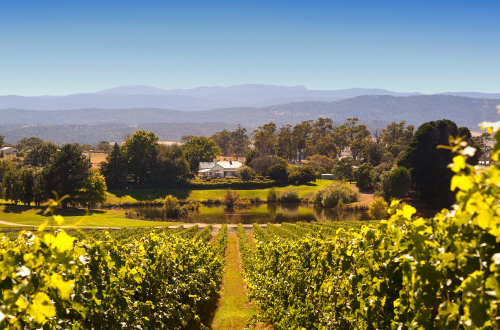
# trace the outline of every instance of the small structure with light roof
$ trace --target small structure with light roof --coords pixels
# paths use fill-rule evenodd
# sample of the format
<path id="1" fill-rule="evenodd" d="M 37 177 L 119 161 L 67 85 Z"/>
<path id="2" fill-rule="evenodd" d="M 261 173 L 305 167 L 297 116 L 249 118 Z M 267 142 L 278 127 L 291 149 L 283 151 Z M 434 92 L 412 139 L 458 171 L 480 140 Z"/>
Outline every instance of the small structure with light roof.
<path id="1" fill-rule="evenodd" d="M 221 161 L 219 162 L 200 162 L 199 166 L 199 170 L 198 172 L 201 177 L 221 178 L 230 177 L 238 177 L 237 170 L 243 166 L 242 162 L 234 161 Z"/>
<path id="2" fill-rule="evenodd" d="M 15 154 L 19 151 L 15 148 L 11 147 L 5 147 L 0 149 L 0 153 L 3 153 L 4 155 Z"/>

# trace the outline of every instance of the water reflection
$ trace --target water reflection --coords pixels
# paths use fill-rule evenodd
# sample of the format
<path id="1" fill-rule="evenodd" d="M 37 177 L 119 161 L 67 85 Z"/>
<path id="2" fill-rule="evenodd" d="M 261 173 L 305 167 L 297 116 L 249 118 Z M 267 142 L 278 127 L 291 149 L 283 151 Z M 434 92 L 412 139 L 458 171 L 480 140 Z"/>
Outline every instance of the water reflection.
<path id="1" fill-rule="evenodd" d="M 365 211 L 343 210 L 319 208 L 311 205 L 289 204 L 263 204 L 246 209 L 239 209 L 229 210 L 220 205 L 204 206 L 200 207 L 199 212 L 191 213 L 188 218 L 178 219 L 168 219 L 161 207 L 131 207 L 122 210 L 125 212 L 132 212 L 141 214 L 145 219 L 159 219 L 167 221 L 175 221 L 195 223 L 206 223 L 210 224 L 221 223 L 235 224 L 240 223 L 244 224 L 261 223 L 275 223 L 304 221 L 308 222 L 313 221 L 347 221 L 370 220 Z"/>

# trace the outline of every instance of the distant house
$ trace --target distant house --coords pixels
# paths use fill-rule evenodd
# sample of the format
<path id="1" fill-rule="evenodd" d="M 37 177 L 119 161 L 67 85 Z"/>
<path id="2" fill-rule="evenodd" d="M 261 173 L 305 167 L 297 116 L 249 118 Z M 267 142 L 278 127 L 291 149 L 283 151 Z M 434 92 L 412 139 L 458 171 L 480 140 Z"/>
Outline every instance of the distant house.
<path id="1" fill-rule="evenodd" d="M 199 162 L 199 170 L 198 172 L 201 177 L 221 178 L 228 177 L 237 177 L 237 169 L 243 166 L 242 162 L 234 161 L 222 161 L 218 162 Z"/>
<path id="2" fill-rule="evenodd" d="M 171 146 L 175 145 L 182 146 L 185 144 L 181 142 L 165 141 L 160 141 L 157 143 L 163 145 L 167 146 Z"/>
<path id="3" fill-rule="evenodd" d="M 348 149 L 346 150 L 344 150 L 340 152 L 339 159 L 346 157 L 351 157 L 352 159 L 352 154 L 350 150 Z"/>
<path id="4" fill-rule="evenodd" d="M 4 155 L 15 154 L 18 152 L 16 148 L 10 147 L 5 147 L 0 149 L 0 153 L 3 153 Z"/>

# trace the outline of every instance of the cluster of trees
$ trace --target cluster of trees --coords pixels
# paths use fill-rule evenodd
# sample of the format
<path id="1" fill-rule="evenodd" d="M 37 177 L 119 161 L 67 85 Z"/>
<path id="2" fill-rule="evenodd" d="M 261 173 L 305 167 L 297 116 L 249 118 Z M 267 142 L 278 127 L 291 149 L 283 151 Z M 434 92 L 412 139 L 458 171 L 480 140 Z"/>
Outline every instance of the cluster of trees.
<path id="1" fill-rule="evenodd" d="M 6 137 L 0 135 L 0 147 L 6 146 L 10 146 L 15 148 L 23 155 L 40 146 L 49 143 L 57 148 L 58 146 L 51 142 L 47 142 L 37 137 L 25 137 L 18 141 L 15 145 L 4 143 L 4 138 Z M 81 152 L 98 151 L 105 152 L 109 152 L 112 147 L 109 142 L 105 141 L 100 141 L 97 145 L 93 146 L 89 144 L 85 144 L 73 143 Z"/>
<path id="2" fill-rule="evenodd" d="M 158 136 L 153 132 L 147 132 L 143 130 L 139 130 L 125 140 L 122 146 L 115 144 L 105 161 L 101 163 L 100 172 L 105 177 L 108 187 L 114 189 L 122 188 L 129 182 L 141 185 L 145 184 L 156 187 L 169 187 L 183 183 L 198 171 L 199 162 L 213 161 L 220 153 L 220 149 L 211 138 L 190 136 L 183 147 L 177 144 L 167 145 L 158 143 Z"/>
<path id="3" fill-rule="evenodd" d="M 271 122 L 260 127 L 252 132 L 254 149 L 247 154 L 246 163 L 256 172 L 276 180 L 287 180 L 293 183 L 313 179 L 323 173 L 334 173 L 339 178 L 351 182 L 355 177 L 354 168 L 361 165 L 372 168 L 382 165 L 392 167 L 394 161 L 407 146 L 413 135 L 413 125 L 405 126 L 405 122 L 397 123 L 393 122 L 373 137 L 365 125 L 357 125 L 358 118 L 347 118 L 346 122 L 339 126 L 334 126 L 332 120 L 328 118 L 320 118 L 316 121 L 304 121 L 293 126 L 289 125 L 283 126 L 278 130 L 276 124 Z M 307 159 L 307 166 L 287 166 L 287 161 L 301 161 L 303 157 Z M 363 188 L 372 189 L 371 185 Z"/>
<path id="4" fill-rule="evenodd" d="M 16 204 L 20 202 L 30 206 L 32 202 L 38 206 L 48 199 L 52 197 L 54 192 L 60 196 L 67 195 L 71 196 L 62 201 L 63 208 L 67 208 L 69 203 L 75 205 L 80 204 L 90 208 L 105 201 L 106 184 L 103 177 L 98 174 L 92 174 L 90 170 L 91 166 L 89 159 L 83 155 L 80 148 L 74 144 L 65 144 L 59 149 L 49 142 L 35 145 L 21 164 L 7 160 L 0 161 L 0 195 Z"/>
<path id="5" fill-rule="evenodd" d="M 124 188 L 128 181 L 138 184 L 151 184 L 157 186 L 162 186 L 183 181 L 189 175 L 189 166 L 184 156 L 182 147 L 177 145 L 167 146 L 158 143 L 158 138 L 154 132 L 147 132 L 143 130 L 139 130 L 125 140 L 121 147 L 116 142 L 105 161 L 101 163 L 100 172 L 105 178 L 108 187 L 114 189 Z"/>
<path id="6" fill-rule="evenodd" d="M 477 149 L 474 156 L 469 158 L 468 162 L 473 165 L 477 164 L 483 152 L 477 140 L 473 139 L 468 128 L 462 127 L 458 128 L 456 124 L 449 120 L 439 120 L 425 123 L 420 126 L 412 137 L 408 140 L 409 134 L 405 136 L 403 126 L 391 124 L 391 130 L 384 130 L 380 136 L 381 143 L 391 155 L 398 153 L 398 158 L 384 156 L 379 164 L 367 162 L 360 165 L 353 173 L 359 188 L 363 190 L 375 190 L 376 194 L 386 199 L 407 197 L 410 192 L 413 198 L 422 200 L 432 207 L 449 207 L 454 201 L 454 193 L 449 190 L 452 172 L 448 167 L 454 155 L 446 148 L 437 146 L 449 146 L 449 137 L 463 137 L 464 141 Z"/>
<path id="7" fill-rule="evenodd" d="M 238 125 L 237 129 L 233 131 L 223 130 L 212 135 L 211 138 L 216 144 L 220 149 L 221 154 L 225 156 L 232 156 L 241 157 L 247 154 L 249 150 L 250 141 L 247 132 L 246 128 L 241 127 L 241 125 Z"/>
<path id="8" fill-rule="evenodd" d="M 320 117 L 317 121 L 308 120 L 294 125 L 285 125 L 278 128 L 274 121 L 258 127 L 252 134 L 255 150 L 263 156 L 275 155 L 288 160 L 296 160 L 300 161 L 306 157 L 316 155 L 320 155 L 332 158 L 340 156 L 341 152 L 347 149 L 352 149 L 355 160 L 363 149 L 371 142 L 370 133 L 365 125 L 357 125 L 358 118 L 348 118 L 346 122 L 339 126 L 334 126 L 332 119 Z"/>

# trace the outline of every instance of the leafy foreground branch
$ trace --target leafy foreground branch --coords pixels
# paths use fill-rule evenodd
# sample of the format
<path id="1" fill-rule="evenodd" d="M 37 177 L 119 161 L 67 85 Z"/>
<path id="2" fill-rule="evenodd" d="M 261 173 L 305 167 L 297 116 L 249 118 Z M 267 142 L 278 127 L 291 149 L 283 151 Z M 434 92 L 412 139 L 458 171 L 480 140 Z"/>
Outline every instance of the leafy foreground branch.
<path id="1" fill-rule="evenodd" d="M 0 328 L 5 329 L 168 329 L 205 328 L 199 317 L 220 285 L 223 261 L 220 255 L 228 239 L 217 237 L 217 248 L 213 249 L 206 238 L 189 239 L 163 232 L 159 233 L 152 231 L 137 239 L 122 242 L 115 240 L 107 233 L 97 241 L 88 238 L 78 241 L 62 230 L 48 233 L 42 232 L 47 223 L 36 233 L 24 232 L 15 240 L 10 240 L 6 237 L 0 237 L 0 269 L 2 301 L 0 308 Z M 63 219 L 59 216 L 52 216 L 60 225 Z M 52 201 L 50 208 L 54 208 L 58 203 Z"/>
<path id="2" fill-rule="evenodd" d="M 450 149 L 458 154 L 453 160 L 451 167 L 455 174 L 451 182 L 451 190 L 457 189 L 457 204 L 452 211 L 445 210 L 430 219 L 416 217 L 414 208 L 407 205 L 402 206 L 396 201 L 388 208 L 392 218 L 377 225 L 365 226 L 360 230 L 338 229 L 334 237 L 327 239 L 312 237 L 282 240 L 278 238 L 262 240 L 251 254 L 242 248 L 242 255 L 246 261 L 245 274 L 250 290 L 250 296 L 260 307 L 262 316 L 271 320 L 277 329 L 500 329 L 500 162 L 500 123 L 486 125 L 491 132 L 495 132 L 494 164 L 483 170 L 467 164 L 466 158 L 474 152 L 459 139 L 452 142 Z M 256 239 L 264 236 L 257 232 Z"/>

